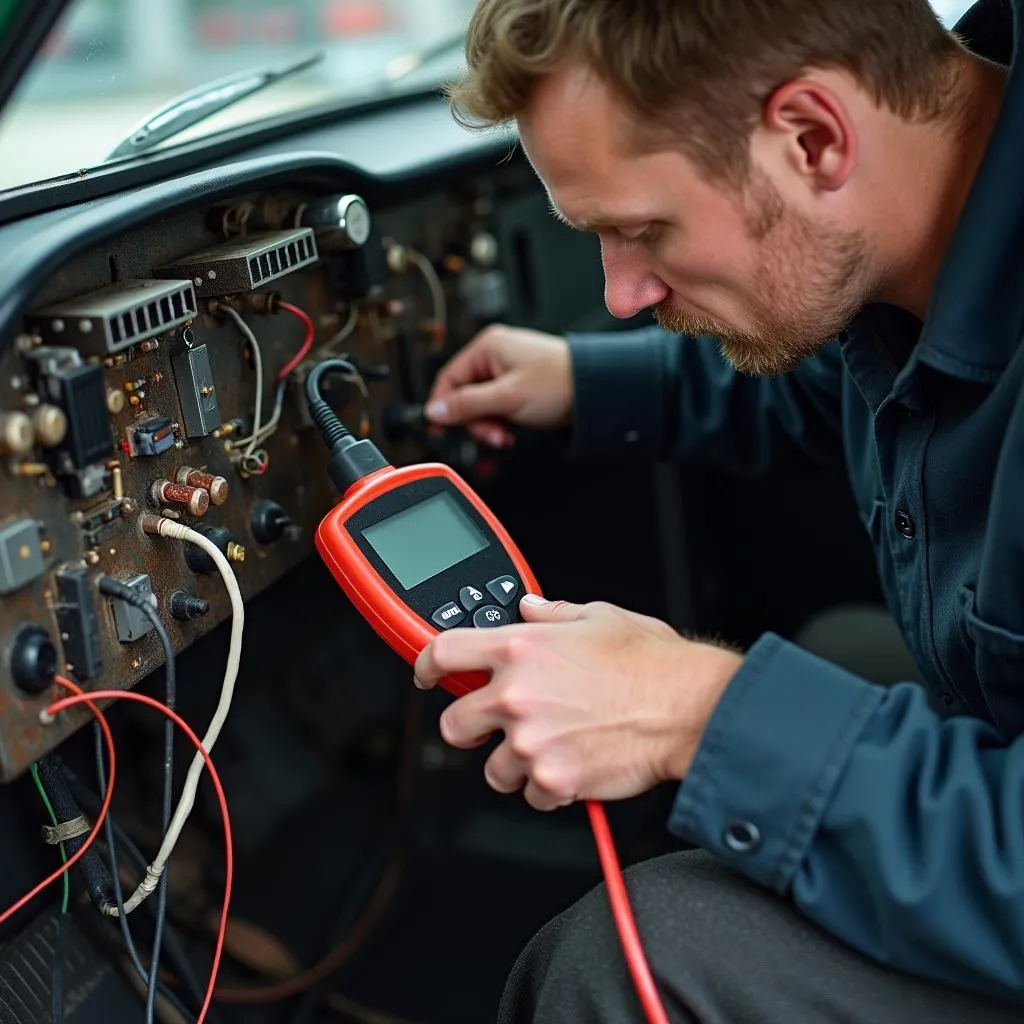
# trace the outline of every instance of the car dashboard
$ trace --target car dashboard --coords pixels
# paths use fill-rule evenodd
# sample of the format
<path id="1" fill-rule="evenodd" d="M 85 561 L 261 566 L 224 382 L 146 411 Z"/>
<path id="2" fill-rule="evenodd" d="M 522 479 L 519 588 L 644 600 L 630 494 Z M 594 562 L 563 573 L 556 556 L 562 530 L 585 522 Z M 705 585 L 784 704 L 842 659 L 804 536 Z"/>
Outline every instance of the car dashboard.
<path id="1" fill-rule="evenodd" d="M 337 499 L 325 471 L 326 451 L 305 409 L 303 376 L 320 359 L 344 355 L 354 372 L 332 381 L 326 397 L 355 434 L 372 437 L 394 463 L 439 458 L 472 476 L 481 455 L 467 434 L 435 436 L 424 427 L 422 408 L 433 374 L 455 348 L 492 320 L 559 326 L 590 314 L 601 293 L 595 274 L 558 279 L 559 263 L 587 244 L 554 222 L 530 169 L 508 136 L 475 138 L 453 124 L 443 103 L 433 98 L 278 140 L 223 163 L 7 224 L 0 231 L 0 544 L 0 781 L 12 779 L 90 718 L 82 708 L 40 725 L 55 671 L 88 688 L 134 686 L 163 663 L 160 640 L 139 610 L 97 589 L 103 576 L 127 585 L 154 604 L 180 653 L 231 615 L 230 599 L 210 557 L 196 547 L 143 532 L 145 516 L 168 517 L 202 532 L 229 558 L 244 600 L 253 598 L 310 556 L 315 526 Z"/>

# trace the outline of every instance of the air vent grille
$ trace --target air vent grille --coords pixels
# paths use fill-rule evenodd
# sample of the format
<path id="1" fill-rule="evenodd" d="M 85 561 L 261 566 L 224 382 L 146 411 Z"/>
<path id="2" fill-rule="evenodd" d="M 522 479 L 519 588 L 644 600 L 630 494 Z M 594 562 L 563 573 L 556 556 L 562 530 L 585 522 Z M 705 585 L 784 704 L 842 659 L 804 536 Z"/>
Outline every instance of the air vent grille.
<path id="1" fill-rule="evenodd" d="M 312 229 L 296 229 L 234 240 L 213 248 L 192 254 L 157 270 L 158 275 L 192 279 L 200 297 L 224 295 L 252 291 L 303 267 L 316 263 L 319 257 Z"/>
<path id="2" fill-rule="evenodd" d="M 149 280 L 118 283 L 31 313 L 27 318 L 29 327 L 40 334 L 48 344 L 74 345 L 83 350 L 115 353 L 184 323 L 197 316 L 198 304 L 193 284 L 186 280 Z"/>

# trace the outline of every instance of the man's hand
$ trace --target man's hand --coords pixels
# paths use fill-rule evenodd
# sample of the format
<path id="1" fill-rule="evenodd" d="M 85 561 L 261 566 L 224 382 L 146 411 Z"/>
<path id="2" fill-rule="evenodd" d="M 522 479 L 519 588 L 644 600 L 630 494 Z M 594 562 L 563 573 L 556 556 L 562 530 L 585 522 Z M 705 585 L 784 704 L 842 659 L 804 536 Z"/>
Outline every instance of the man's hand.
<path id="1" fill-rule="evenodd" d="M 446 742 L 464 749 L 480 746 L 497 730 L 506 737 L 486 762 L 487 782 L 498 792 L 511 793 L 525 786 L 526 800 L 539 810 L 549 810 L 581 800 L 622 799 L 637 795 L 664 781 L 681 780 L 687 772 L 714 709 L 743 658 L 719 647 L 687 641 L 662 622 L 601 603 L 582 606 L 525 596 L 520 606 L 526 623 L 490 630 L 456 630 L 439 635 L 420 655 L 415 664 L 416 684 L 429 689 L 447 674 L 477 670 L 493 673 L 489 685 L 457 700 L 442 714 L 441 731 Z"/>
<path id="2" fill-rule="evenodd" d="M 436 379 L 426 407 L 426 415 L 431 423 L 444 426 L 465 425 L 468 431 L 479 440 L 494 447 L 508 447 L 514 440 L 506 422 L 536 428 L 551 428 L 567 425 L 571 417 L 573 401 L 573 384 L 569 346 L 564 338 L 527 329 L 494 324 L 484 329 L 441 370 Z"/>

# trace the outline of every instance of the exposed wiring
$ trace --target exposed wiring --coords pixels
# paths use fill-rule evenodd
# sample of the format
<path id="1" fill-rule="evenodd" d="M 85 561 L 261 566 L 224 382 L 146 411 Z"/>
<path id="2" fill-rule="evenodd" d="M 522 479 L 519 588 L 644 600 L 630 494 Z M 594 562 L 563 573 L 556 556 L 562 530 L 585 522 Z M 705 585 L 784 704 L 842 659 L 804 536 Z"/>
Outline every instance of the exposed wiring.
<path id="1" fill-rule="evenodd" d="M 405 254 L 410 263 L 417 268 L 425 280 L 431 293 L 434 310 L 434 322 L 432 334 L 435 347 L 443 344 L 447 335 L 447 303 L 442 283 L 434 267 L 428 258 L 418 251 L 407 247 Z"/>
<path id="2" fill-rule="evenodd" d="M 127 953 L 133 967 L 147 993 L 154 977 L 157 990 L 187 1021 L 195 1016 L 171 990 L 159 982 L 159 972 L 151 973 L 141 958 L 129 925 L 128 916 L 124 911 L 123 893 L 115 839 L 115 833 L 118 828 L 111 813 L 104 820 L 105 840 L 114 899 L 117 909 L 121 936 Z M 97 727 L 95 756 L 97 780 L 101 790 L 105 787 L 105 767 L 101 733 Z M 161 919 L 155 925 L 162 940 L 164 936 L 165 921 Z M 166 902 L 159 897 L 157 914 L 166 913 Z M 202 1002 L 203 993 L 200 988 L 198 1003 Z M 161 883 L 162 888 L 166 882 L 166 873 Z M 141 869 L 145 870 L 147 862 L 143 861 Z M 150 1011 L 147 1004 L 147 1016 Z"/>
<path id="3" fill-rule="evenodd" d="M 166 928 L 165 941 L 167 952 L 173 963 L 175 975 L 180 978 L 197 1008 L 203 1003 L 204 989 L 200 984 L 183 946 L 174 929 L 168 924 Z M 108 814 L 106 820 L 110 825 L 118 844 L 126 851 L 138 870 L 144 873 L 149 862 L 132 838 L 119 823 L 113 814 Z M 100 798 L 79 779 L 72 769 L 62 766 L 69 784 L 82 806 L 93 812 L 100 806 Z M 116 845 L 111 845 L 109 837 L 105 836 L 111 852 L 110 860 L 114 877 L 114 895 L 118 903 L 123 903 Z M 176 1007 L 177 1011 L 192 1020 L 195 1016 L 195 1011 L 189 1011 L 171 989 L 161 982 L 159 993 Z M 209 1019 L 213 1019 L 214 1014 L 211 1008 Z"/>
<path id="4" fill-rule="evenodd" d="M 165 705 L 173 710 L 176 703 L 176 674 L 175 653 L 168 631 L 150 602 L 137 592 L 109 577 L 103 577 L 99 582 L 99 590 L 128 604 L 143 614 L 157 634 L 163 649 L 165 661 Z M 168 879 L 165 870 L 158 886 L 156 918 L 149 973 L 141 971 L 140 976 L 146 985 L 146 1023 L 152 1024 L 155 1018 L 159 964 L 167 913 Z M 161 833 L 166 834 L 170 824 L 173 801 L 174 724 L 169 718 L 165 723 Z M 106 830 L 106 838 L 111 857 L 111 871 L 116 893 L 120 894 L 120 880 L 117 874 L 116 856 L 112 830 L 108 819 Z M 102 746 L 97 738 L 96 755 L 97 771 L 101 790 L 104 771 Z M 131 946 L 130 933 L 121 909 L 123 905 L 118 899 L 118 913 L 122 920 L 126 945 Z"/>
<path id="5" fill-rule="evenodd" d="M 30 769 L 30 774 L 37 789 L 54 828 L 59 828 L 59 822 L 55 811 L 40 778 L 37 765 L 33 764 Z M 63 876 L 63 888 L 60 912 L 64 914 L 68 914 L 70 898 L 70 884 L 68 872 L 64 871 Z M 64 842 L 58 844 L 62 863 L 67 863 L 67 854 Z"/>
<path id="6" fill-rule="evenodd" d="M 108 723 L 100 710 L 91 698 L 91 694 L 87 696 L 77 685 L 57 676 L 56 681 L 74 694 L 76 703 L 84 703 L 99 721 L 106 742 L 110 767 L 110 774 L 107 787 L 99 812 L 88 836 L 80 848 L 68 857 L 66 862 L 0 914 L 0 925 L 5 923 L 78 862 L 91 847 L 98 837 L 109 809 L 114 789 L 116 773 L 116 753 L 112 734 Z"/>
<path id="7" fill-rule="evenodd" d="M 221 731 L 230 709 L 240 663 L 244 622 L 244 607 L 241 592 L 230 565 L 218 547 L 205 536 L 177 522 L 153 515 L 142 517 L 154 524 L 153 529 L 158 535 L 192 543 L 203 549 L 213 560 L 225 584 L 232 607 L 232 621 L 227 666 L 217 707 L 202 742 L 203 748 L 208 752 L 212 750 Z M 147 870 L 145 877 L 125 905 L 125 911 L 131 914 L 153 891 L 157 885 L 194 805 L 200 779 L 206 759 L 201 751 L 195 757 L 189 769 L 180 799 L 157 855 Z M 110 908 L 107 913 L 116 914 L 118 908 Z"/>
<path id="8" fill-rule="evenodd" d="M 58 675 L 55 680 L 72 691 L 72 695 L 55 701 L 39 716 L 42 724 L 51 724 L 56 715 L 83 702 L 93 709 L 93 700 L 126 700 L 153 708 L 168 717 L 182 730 L 197 749 L 197 755 L 205 763 L 217 796 L 224 828 L 225 852 L 225 887 L 218 934 L 209 981 L 204 1002 L 197 1019 L 197 1024 L 203 1024 L 214 995 L 228 920 L 234 867 L 233 841 L 228 806 L 219 775 L 207 749 L 186 722 L 176 713 L 149 696 L 129 691 L 107 690 L 91 691 L 86 695 L 76 686 Z M 109 807 L 109 796 L 112 790 L 111 784 L 103 815 Z M 109 751 L 113 758 L 113 740 L 110 736 Z M 31 893 L 20 901 L 21 905 L 35 893 Z M 0 918 L 1 924 L 13 909 Z M 109 725 L 105 731 L 109 736 Z M 94 825 L 94 834 L 98 831 Z"/>
<path id="9" fill-rule="evenodd" d="M 353 304 L 350 310 L 348 318 L 343 326 L 321 347 L 320 351 L 325 354 L 332 353 L 335 347 L 349 338 L 357 326 L 359 313 L 357 305 Z"/>
<path id="10" fill-rule="evenodd" d="M 239 313 L 229 305 L 224 304 L 219 307 L 235 324 L 239 331 L 252 348 L 256 377 L 256 385 L 254 405 L 252 433 L 248 437 L 228 444 L 230 450 L 242 449 L 242 461 L 254 455 L 262 423 L 263 380 L 264 376 L 262 352 L 259 342 L 252 330 Z"/>
<path id="11" fill-rule="evenodd" d="M 51 1012 L 52 1024 L 62 1024 L 64 1016 L 63 1009 L 63 975 L 70 895 L 70 882 L 68 872 L 64 870 L 62 880 L 62 895 L 51 972 Z M 40 779 L 37 766 L 33 764 L 29 770 L 54 829 L 59 829 L 58 818 L 47 793 Z M 64 842 L 58 843 L 62 864 L 67 864 L 67 854 Z"/>
<path id="12" fill-rule="evenodd" d="M 615 922 L 632 979 L 649 1024 L 669 1024 L 669 1019 L 661 1002 L 638 932 L 629 901 L 620 865 L 603 805 L 594 801 L 587 801 L 586 807 L 595 839 Z"/>
<path id="13" fill-rule="evenodd" d="M 294 356 L 278 374 L 278 380 L 285 380 L 302 362 L 308 355 L 312 348 L 315 340 L 315 330 L 313 322 L 309 315 L 302 309 L 288 302 L 282 301 L 277 306 L 282 310 L 299 319 L 305 329 L 305 338 L 300 348 Z"/>

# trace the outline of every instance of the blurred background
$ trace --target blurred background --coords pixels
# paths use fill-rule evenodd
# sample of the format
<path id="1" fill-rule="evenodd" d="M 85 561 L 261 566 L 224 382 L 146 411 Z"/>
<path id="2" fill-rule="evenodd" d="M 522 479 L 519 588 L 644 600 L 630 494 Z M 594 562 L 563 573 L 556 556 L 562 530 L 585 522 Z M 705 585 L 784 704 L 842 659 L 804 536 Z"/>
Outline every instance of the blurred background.
<path id="1" fill-rule="evenodd" d="M 231 72 L 289 61 L 320 48 L 326 58 L 319 64 L 244 101 L 177 137 L 175 143 L 316 103 L 384 94 L 398 84 L 433 83 L 457 73 L 462 61 L 461 37 L 475 0 L 73 0 L 19 90 L 0 117 L 0 190 L 99 165 L 142 119 L 177 93 Z M 937 12 L 949 26 L 970 6 L 969 0 L 933 0 Z M 427 52 L 432 57 L 401 78 L 416 62 L 408 58 Z"/>

